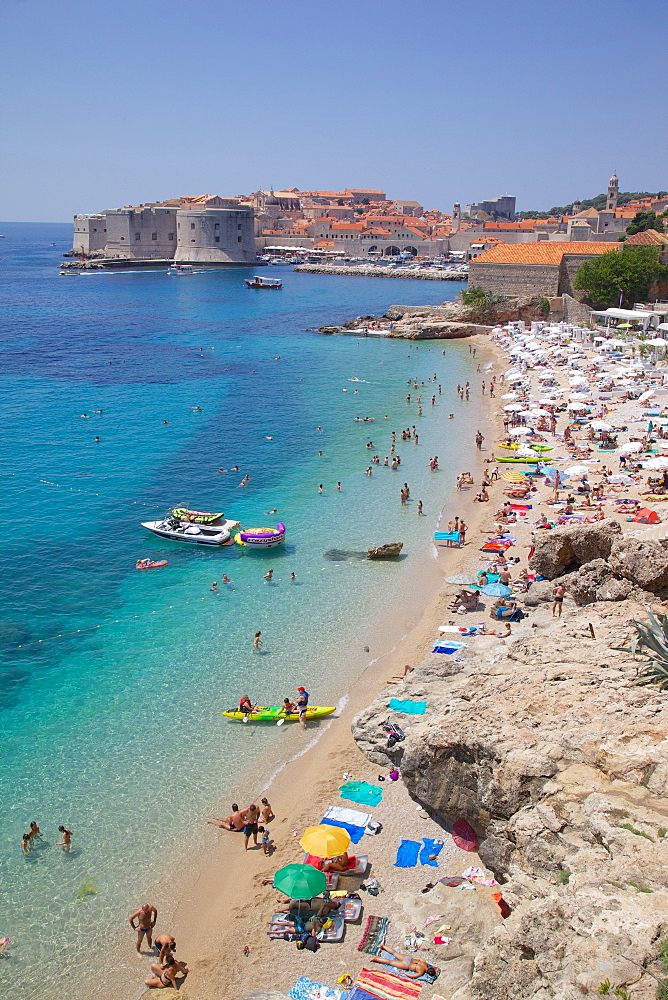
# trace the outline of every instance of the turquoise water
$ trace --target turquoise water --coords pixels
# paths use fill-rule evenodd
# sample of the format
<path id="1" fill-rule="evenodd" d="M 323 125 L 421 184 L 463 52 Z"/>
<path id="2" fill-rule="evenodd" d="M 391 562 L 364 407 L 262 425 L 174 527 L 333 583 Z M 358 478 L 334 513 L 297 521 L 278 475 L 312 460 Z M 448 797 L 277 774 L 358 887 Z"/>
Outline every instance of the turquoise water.
<path id="1" fill-rule="evenodd" d="M 462 455 L 463 443 L 445 417 L 461 407 L 453 386 L 475 372 L 466 343 L 416 346 L 387 339 L 321 336 L 312 328 L 403 303 L 439 302 L 457 295 L 460 284 L 308 275 L 270 267 L 285 283 L 281 293 L 246 290 L 243 269 L 177 276 L 154 272 L 59 276 L 57 266 L 71 227 L 3 225 L 1 276 L 0 418 L 5 516 L 0 561 L 4 591 L 0 619 L 1 797 L 4 819 L 0 833 L 0 935 L 12 937 L 11 957 L 0 962 L 0 994 L 8 1000 L 60 997 L 65 983 L 84 994 L 111 949 L 115 996 L 135 996 L 140 984 L 125 921 L 147 892 L 166 913 L 174 902 L 160 887 L 169 863 L 214 835 L 201 821 L 214 804 L 238 794 L 250 801 L 261 789 L 240 779 L 242 767 L 258 782 L 304 743 L 293 727 L 241 729 L 219 715 L 244 693 L 271 705 L 305 683 L 315 704 L 335 704 L 364 662 L 364 629 L 423 553 Z M 224 511 L 247 525 L 287 523 L 286 547 L 263 553 L 180 545 L 152 537 L 139 525 L 177 503 Z M 352 550 L 400 537 L 407 559 L 393 565 L 325 558 L 331 548 Z M 418 423 L 420 444 L 397 442 L 401 470 L 378 467 L 367 477 L 372 438 L 382 459 L 390 450 L 389 432 Z M 49 844 L 23 858 L 18 845 L 32 818 L 38 821 Z M 424 380 L 422 419 L 404 399 L 411 376 Z M 73 830 L 75 849 L 67 856 L 54 846 L 61 823 Z M 170 560 L 164 569 L 137 573 L 133 564 L 142 555 Z M 209 587 L 225 573 L 235 582 L 215 595 Z M 265 643 L 261 655 L 252 650 L 252 636 L 260 628 Z M 407 480 L 413 502 L 402 507 L 398 491 Z M 443 388 L 434 408 L 430 403 L 435 372 Z M 425 465 L 435 452 L 444 471 L 432 474 Z M 99 891 L 75 902 L 86 879 Z M 415 500 L 423 499 L 426 516 L 418 519 Z M 357 416 L 375 416 L 373 424 L 356 424 Z M 271 565 L 275 581 L 262 581 Z"/>

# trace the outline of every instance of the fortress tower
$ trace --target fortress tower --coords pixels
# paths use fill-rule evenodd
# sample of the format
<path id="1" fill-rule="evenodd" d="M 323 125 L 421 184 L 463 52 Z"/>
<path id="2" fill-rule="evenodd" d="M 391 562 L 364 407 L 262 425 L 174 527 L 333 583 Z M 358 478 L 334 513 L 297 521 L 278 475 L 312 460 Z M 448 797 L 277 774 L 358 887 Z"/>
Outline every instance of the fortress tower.
<path id="1" fill-rule="evenodd" d="M 617 208 L 619 192 L 619 182 L 616 173 L 613 173 L 608 185 L 606 210 L 614 212 Z"/>

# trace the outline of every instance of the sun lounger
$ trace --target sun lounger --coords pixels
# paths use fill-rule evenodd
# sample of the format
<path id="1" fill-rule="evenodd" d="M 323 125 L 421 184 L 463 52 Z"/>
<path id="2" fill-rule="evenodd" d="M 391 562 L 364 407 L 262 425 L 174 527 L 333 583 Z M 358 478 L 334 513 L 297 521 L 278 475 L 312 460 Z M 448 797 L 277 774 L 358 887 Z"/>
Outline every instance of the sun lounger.
<path id="1" fill-rule="evenodd" d="M 349 858 L 349 868 L 345 871 L 336 871 L 337 876 L 352 875 L 364 875 L 368 865 L 368 855 L 362 855 Z M 323 859 L 317 856 L 305 854 L 303 864 L 309 864 L 321 870 L 323 865 Z"/>
<path id="2" fill-rule="evenodd" d="M 339 912 L 342 915 L 345 922 L 354 923 L 361 918 L 363 904 L 361 900 L 353 899 L 346 899 L 341 901 L 342 906 Z"/>
<path id="3" fill-rule="evenodd" d="M 342 914 L 331 914 L 328 919 L 331 921 L 331 926 L 325 930 L 323 929 L 317 936 L 322 943 L 338 943 L 343 940 L 345 933 L 345 920 Z"/>

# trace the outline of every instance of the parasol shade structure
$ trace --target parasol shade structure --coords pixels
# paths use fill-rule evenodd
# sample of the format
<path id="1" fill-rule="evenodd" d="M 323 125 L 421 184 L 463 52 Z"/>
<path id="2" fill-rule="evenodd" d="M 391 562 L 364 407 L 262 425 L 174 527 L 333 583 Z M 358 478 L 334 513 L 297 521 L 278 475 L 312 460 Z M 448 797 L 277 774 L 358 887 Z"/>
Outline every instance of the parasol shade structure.
<path id="1" fill-rule="evenodd" d="M 506 481 L 511 483 L 518 484 L 523 484 L 527 481 L 526 477 L 524 473 L 516 472 L 507 472 L 502 474 L 501 478 Z"/>
<path id="2" fill-rule="evenodd" d="M 653 470 L 663 470 L 668 469 L 668 457 L 656 457 L 643 462 L 643 468 Z"/>
<path id="3" fill-rule="evenodd" d="M 619 447 L 618 452 L 621 454 L 630 454 L 637 453 L 643 450 L 642 443 L 637 441 L 629 441 Z"/>
<path id="4" fill-rule="evenodd" d="M 327 859 L 335 857 L 345 852 L 349 846 L 351 841 L 350 836 L 344 828 L 323 824 L 307 828 L 299 842 L 301 847 L 308 853 Z"/>
<path id="5" fill-rule="evenodd" d="M 445 583 L 457 586 L 470 586 L 477 583 L 477 578 L 468 574 L 457 574 L 444 579 Z"/>
<path id="6" fill-rule="evenodd" d="M 501 583 L 496 582 L 487 585 L 480 590 L 485 596 L 498 597 L 506 597 L 510 596 L 512 592 L 510 588 Z"/>
<path id="7" fill-rule="evenodd" d="M 326 877 L 324 873 L 311 865 L 299 864 L 295 863 L 285 866 L 274 874 L 273 884 L 276 889 L 292 899 L 310 899 L 318 895 L 326 890 Z"/>

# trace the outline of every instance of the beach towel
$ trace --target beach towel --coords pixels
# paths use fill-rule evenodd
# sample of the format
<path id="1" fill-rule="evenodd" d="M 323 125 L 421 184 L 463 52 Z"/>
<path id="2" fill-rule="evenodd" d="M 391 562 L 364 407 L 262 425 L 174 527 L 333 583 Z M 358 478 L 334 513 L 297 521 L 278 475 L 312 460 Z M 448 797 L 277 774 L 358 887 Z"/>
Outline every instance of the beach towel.
<path id="1" fill-rule="evenodd" d="M 460 532 L 435 532 L 434 537 L 435 540 L 439 540 L 452 541 L 458 543 L 460 542 Z"/>
<path id="2" fill-rule="evenodd" d="M 335 989 L 326 985 L 316 982 L 302 975 L 297 981 L 287 995 L 295 1000 L 341 1000 L 344 994 L 343 990 Z"/>
<path id="3" fill-rule="evenodd" d="M 315 855 L 307 854 L 303 863 L 310 865 L 321 871 L 325 860 L 324 859 Z M 347 863 L 346 871 L 354 869 L 358 866 L 358 858 L 354 856 L 349 856 L 348 865 Z"/>
<path id="4" fill-rule="evenodd" d="M 418 981 L 406 979 L 399 974 L 399 969 L 391 972 L 379 971 L 363 968 L 360 972 L 355 983 L 355 987 L 360 987 L 379 1000 L 417 1000 L 422 988 Z"/>
<path id="5" fill-rule="evenodd" d="M 346 994 L 347 1000 L 376 1000 L 376 998 L 369 992 L 358 986 L 354 986 L 352 990 Z"/>
<path id="6" fill-rule="evenodd" d="M 405 714 L 418 715 L 426 713 L 427 701 L 420 701 L 402 700 L 391 698 L 388 706 L 395 711 Z M 448 643 L 448 646 L 457 644 L 452 644 Z"/>
<path id="7" fill-rule="evenodd" d="M 399 847 L 394 865 L 396 867 L 412 867 L 416 865 L 419 853 L 422 846 L 420 842 L 406 840 L 402 840 L 400 847 Z"/>
<path id="8" fill-rule="evenodd" d="M 367 782 L 353 781 L 349 781 L 339 787 L 341 798 L 347 799 L 364 804 L 375 806 L 381 802 L 382 798 L 382 788 Z"/>
<path id="9" fill-rule="evenodd" d="M 328 807 L 323 822 L 330 819 L 365 828 L 372 818 L 372 814 L 370 813 L 341 806 Z"/>
<path id="10" fill-rule="evenodd" d="M 429 855 L 434 855 L 437 857 L 440 853 L 444 845 L 443 841 L 438 839 L 436 840 L 425 837 L 423 839 L 424 844 L 419 855 L 419 859 L 422 865 L 428 865 L 434 867 L 438 867 L 438 863 L 436 859 L 431 860 Z"/>
<path id="11" fill-rule="evenodd" d="M 456 652 L 468 644 L 452 641 L 448 641 L 446 642 L 439 642 L 433 647 L 432 652 L 435 653 L 450 655 Z"/>
<path id="12" fill-rule="evenodd" d="M 361 940 L 357 948 L 358 951 L 369 954 L 378 955 L 382 949 L 386 938 L 389 925 L 389 919 L 385 917 L 369 916 L 364 929 Z"/>
<path id="13" fill-rule="evenodd" d="M 346 830 L 350 836 L 352 844 L 358 844 L 365 832 L 365 827 L 359 827 L 355 825 L 346 823 L 342 821 L 336 820 L 326 817 L 324 817 L 321 823 L 326 825 L 335 826 Z"/>

